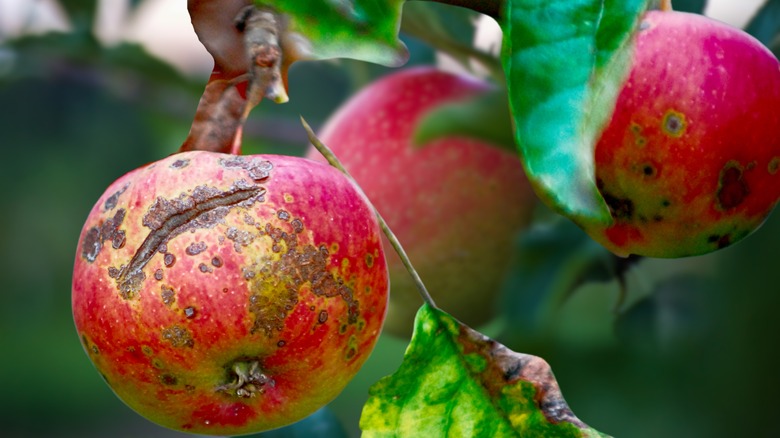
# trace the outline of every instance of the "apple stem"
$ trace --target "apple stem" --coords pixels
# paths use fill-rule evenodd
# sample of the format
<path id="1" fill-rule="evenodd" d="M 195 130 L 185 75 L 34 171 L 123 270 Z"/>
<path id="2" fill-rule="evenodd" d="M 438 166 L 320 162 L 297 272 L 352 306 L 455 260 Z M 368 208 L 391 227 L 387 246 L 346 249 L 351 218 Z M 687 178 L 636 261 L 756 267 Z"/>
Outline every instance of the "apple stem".
<path id="1" fill-rule="evenodd" d="M 243 45 L 247 60 L 244 74 L 231 73 L 225 74 L 216 66 L 209 80 L 199 103 L 189 135 L 180 148 L 179 152 L 198 150 L 227 153 L 238 155 L 241 151 L 242 130 L 250 111 L 264 98 L 280 103 L 288 101 L 286 87 L 282 72 L 282 50 L 280 46 L 281 24 L 276 14 L 271 11 L 248 5 L 241 10 L 235 20 L 236 29 L 241 32 Z"/>
<path id="2" fill-rule="evenodd" d="M 378 221 L 380 228 L 393 248 L 397 253 L 402 263 L 411 276 L 424 302 L 433 308 L 438 308 L 412 263 L 406 252 L 398 239 L 376 208 L 368 201 Z M 329 147 L 322 142 L 315 134 L 310 126 L 302 116 L 301 121 L 311 143 L 327 161 L 332 166 L 338 170 L 348 178 L 363 195 L 367 200 L 368 198 L 360 186 L 345 168 Z"/>

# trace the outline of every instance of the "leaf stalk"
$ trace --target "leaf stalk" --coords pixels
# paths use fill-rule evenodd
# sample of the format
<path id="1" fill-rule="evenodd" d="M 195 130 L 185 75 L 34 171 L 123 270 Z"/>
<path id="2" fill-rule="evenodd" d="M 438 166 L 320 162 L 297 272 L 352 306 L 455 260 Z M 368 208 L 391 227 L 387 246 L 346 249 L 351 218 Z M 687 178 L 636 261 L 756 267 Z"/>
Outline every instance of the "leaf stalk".
<path id="1" fill-rule="evenodd" d="M 380 228 L 387 238 L 389 242 L 398 255 L 402 263 L 411 276 L 424 302 L 433 308 L 438 309 L 434 301 L 403 247 L 398 239 L 376 208 L 371 203 L 371 206 L 378 221 Z M 329 147 L 319 140 L 308 123 L 301 117 L 302 124 L 313 146 L 320 152 L 330 165 L 337 169 L 348 178 L 363 195 L 367 200 L 368 198 L 348 171 L 344 168 L 342 164 Z"/>

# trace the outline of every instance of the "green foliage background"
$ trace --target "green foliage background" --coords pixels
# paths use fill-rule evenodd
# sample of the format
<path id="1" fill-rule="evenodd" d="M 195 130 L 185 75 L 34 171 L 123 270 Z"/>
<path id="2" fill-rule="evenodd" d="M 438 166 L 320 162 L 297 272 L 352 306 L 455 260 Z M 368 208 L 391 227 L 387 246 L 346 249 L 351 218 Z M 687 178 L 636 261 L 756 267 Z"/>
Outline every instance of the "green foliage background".
<path id="1" fill-rule="evenodd" d="M 87 31 L 89 2 L 72 2 L 80 17 L 74 32 L 0 42 L 0 182 L 6 202 L 0 220 L 0 435 L 7 437 L 167 437 L 188 436 L 156 427 L 128 409 L 113 395 L 89 363 L 74 332 L 70 311 L 71 269 L 78 236 L 88 210 L 110 182 L 131 169 L 174 152 L 186 135 L 206 78 L 187 78 L 135 46 L 102 47 Z M 760 230 L 743 242 L 715 254 L 683 260 L 644 260 L 629 268 L 626 275 L 629 293 L 622 312 L 615 316 L 619 287 L 617 280 L 580 267 L 603 256 L 578 229 L 559 224 L 545 212 L 539 228 L 518 241 L 518 252 L 556 223 L 561 228 L 549 244 L 564 251 L 545 251 L 545 245 L 531 256 L 520 257 L 506 283 L 503 316 L 486 330 L 514 350 L 544 357 L 551 364 L 565 396 L 577 416 L 600 431 L 619 437 L 702 437 L 769 436 L 774 429 L 780 380 L 776 365 L 780 346 L 780 277 L 780 213 L 775 212 Z M 315 128 L 357 88 L 392 69 L 351 61 L 336 63 L 299 63 L 290 71 L 291 102 L 283 106 L 264 102 L 253 114 L 247 127 L 245 153 L 302 154 L 306 139 L 297 117 L 302 114 Z M 345 392 L 308 424 L 330 436 L 357 436 L 358 417 L 370 385 L 399 367 L 405 346 L 404 341 L 383 336 L 373 356 Z M 433 62 L 433 51 L 418 39 L 402 36 L 412 55 L 409 65 Z M 577 286 L 558 311 L 541 311 L 566 279 Z M 274 436 L 315 436 L 305 423 L 296 430 L 278 431 Z"/>

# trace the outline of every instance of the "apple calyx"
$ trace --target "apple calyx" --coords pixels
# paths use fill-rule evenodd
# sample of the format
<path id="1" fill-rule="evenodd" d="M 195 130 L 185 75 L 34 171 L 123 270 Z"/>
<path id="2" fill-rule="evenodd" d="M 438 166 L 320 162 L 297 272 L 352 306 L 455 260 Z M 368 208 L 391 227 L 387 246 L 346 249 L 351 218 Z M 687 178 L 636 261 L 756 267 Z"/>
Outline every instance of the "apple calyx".
<path id="1" fill-rule="evenodd" d="M 266 386 L 275 386 L 275 381 L 263 372 L 260 366 L 260 361 L 256 359 L 242 359 L 233 363 L 228 375 L 232 380 L 230 383 L 216 387 L 216 391 L 240 398 L 251 398 L 264 393 Z"/>

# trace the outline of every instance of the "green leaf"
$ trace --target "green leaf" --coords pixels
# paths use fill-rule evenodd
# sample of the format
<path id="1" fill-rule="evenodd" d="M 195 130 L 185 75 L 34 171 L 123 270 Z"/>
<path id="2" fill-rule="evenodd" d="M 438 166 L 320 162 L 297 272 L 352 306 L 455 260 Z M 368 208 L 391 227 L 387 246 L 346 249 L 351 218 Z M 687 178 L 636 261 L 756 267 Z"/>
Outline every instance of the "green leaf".
<path id="1" fill-rule="evenodd" d="M 745 30 L 765 45 L 774 51 L 780 46 L 778 43 L 778 36 L 780 33 L 780 0 L 768 0 L 755 15 L 750 21 Z"/>
<path id="2" fill-rule="evenodd" d="M 440 106 L 426 113 L 420 121 L 413 135 L 413 145 L 422 146 L 434 140 L 449 136 L 460 136 L 478 139 L 508 150 L 515 151 L 511 121 L 505 89 L 495 91 L 479 95 L 473 98 L 454 102 Z"/>
<path id="3" fill-rule="evenodd" d="M 702 14 L 707 4 L 707 0 L 674 0 L 673 4 L 674 10 L 682 12 L 688 12 Z"/>
<path id="4" fill-rule="evenodd" d="M 300 41 L 298 46 L 302 59 L 351 58 L 391 66 L 399 66 L 405 63 L 408 58 L 408 53 L 404 45 L 398 38 L 403 0 L 322 0 L 312 1 L 290 0 L 254 0 L 254 4 L 259 7 L 268 7 L 285 16 L 288 20 L 288 31 L 298 35 Z"/>
<path id="5" fill-rule="evenodd" d="M 440 310 L 424 305 L 418 312 L 414 334 L 401 366 L 393 375 L 384 378 L 370 388 L 368 400 L 363 410 L 360 425 L 365 437 L 423 436 L 428 437 L 459 436 L 484 437 L 598 437 L 603 435 L 585 425 L 573 414 L 564 400 L 549 365 L 542 358 L 514 352 L 462 324 Z"/>
<path id="6" fill-rule="evenodd" d="M 550 2 L 539 0 L 507 0 L 501 24 L 504 33 L 502 61 L 507 79 L 511 108 L 515 125 L 515 137 L 522 154 L 527 174 L 537 189 L 537 193 L 557 211 L 579 222 L 590 221 L 607 223 L 611 220 L 608 209 L 595 184 L 593 150 L 602 130 L 612 113 L 617 96 L 627 74 L 631 56 L 631 36 L 647 6 L 648 0 L 574 0 Z"/>
<path id="7" fill-rule="evenodd" d="M 618 269 L 616 265 L 619 259 L 589 237 L 570 221 L 559 218 L 538 224 L 523 234 L 519 240 L 506 288 L 511 293 L 507 293 L 501 306 L 510 326 L 508 330 L 512 335 L 526 339 L 542 339 L 556 329 L 555 325 L 560 322 L 559 313 L 579 287 L 589 282 L 606 282 L 614 279 Z M 611 319 L 612 314 L 598 314 L 598 318 Z"/>

